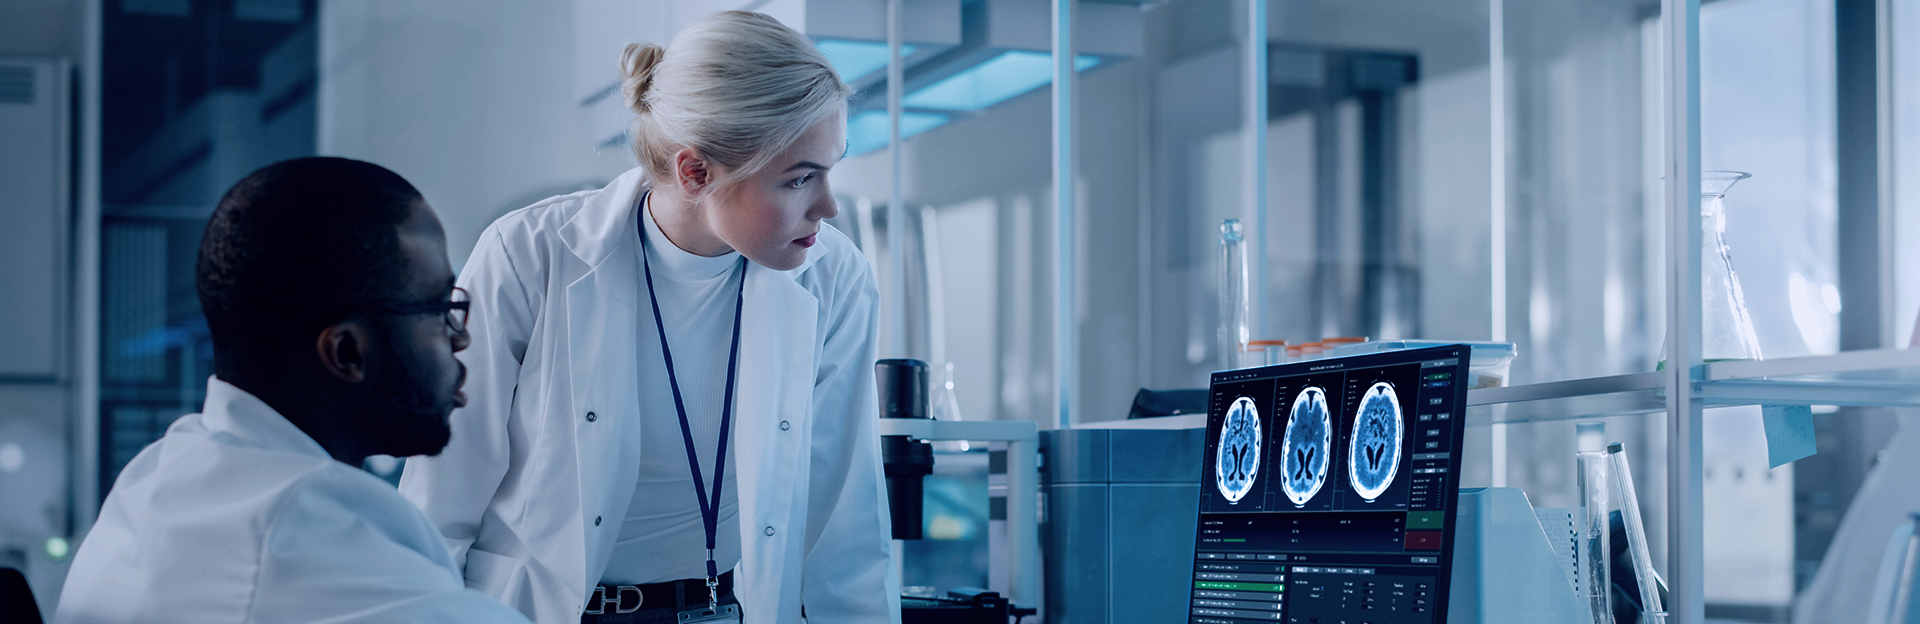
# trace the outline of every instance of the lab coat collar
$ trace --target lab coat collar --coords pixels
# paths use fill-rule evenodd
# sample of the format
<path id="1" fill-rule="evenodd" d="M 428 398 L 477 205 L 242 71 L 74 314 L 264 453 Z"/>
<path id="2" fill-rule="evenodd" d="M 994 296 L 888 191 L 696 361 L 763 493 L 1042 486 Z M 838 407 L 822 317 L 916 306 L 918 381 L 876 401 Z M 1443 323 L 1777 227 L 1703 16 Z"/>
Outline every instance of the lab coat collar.
<path id="1" fill-rule="evenodd" d="M 332 456 L 319 444 L 265 402 L 246 391 L 216 377 L 209 377 L 208 389 L 199 422 L 210 434 L 226 433 L 255 448 L 310 456 L 332 461 Z"/>
<path id="2" fill-rule="evenodd" d="M 638 201 L 649 185 L 643 168 L 636 167 L 623 174 L 586 200 L 579 211 L 561 228 L 560 237 L 569 249 L 588 266 L 598 270 L 608 258 L 614 257 L 637 230 Z M 781 275 L 790 280 L 809 268 L 822 254 L 812 251 L 798 268 L 786 271 L 775 271 L 750 262 L 751 271 Z"/>

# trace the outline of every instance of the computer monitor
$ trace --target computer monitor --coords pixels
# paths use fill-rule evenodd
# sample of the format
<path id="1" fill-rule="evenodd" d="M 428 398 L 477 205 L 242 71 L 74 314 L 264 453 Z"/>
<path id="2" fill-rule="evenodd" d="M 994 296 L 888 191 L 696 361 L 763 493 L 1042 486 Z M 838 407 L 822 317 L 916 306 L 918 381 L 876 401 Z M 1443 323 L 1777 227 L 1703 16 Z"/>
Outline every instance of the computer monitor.
<path id="1" fill-rule="evenodd" d="M 1448 594 L 1470 349 L 1460 344 L 1212 373 L 1188 621 L 1195 624 L 1237 624 L 1274 621 L 1304 624 L 1430 624 L 1444 621 Z"/>

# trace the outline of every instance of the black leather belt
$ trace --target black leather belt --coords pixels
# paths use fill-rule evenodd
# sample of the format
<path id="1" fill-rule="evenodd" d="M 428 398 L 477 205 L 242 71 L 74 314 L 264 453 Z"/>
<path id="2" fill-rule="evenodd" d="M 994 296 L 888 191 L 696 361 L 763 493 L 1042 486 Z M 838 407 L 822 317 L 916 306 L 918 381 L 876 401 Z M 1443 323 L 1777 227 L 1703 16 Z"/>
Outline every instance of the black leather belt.
<path id="1" fill-rule="evenodd" d="M 708 602 L 708 590 L 705 579 L 683 579 L 674 581 L 639 585 L 598 585 L 588 597 L 581 620 L 582 624 L 643 624 L 655 622 L 677 622 L 677 614 L 683 610 L 706 606 Z M 718 577 L 718 592 L 721 604 L 739 604 L 733 593 L 733 575 L 729 570 Z"/>

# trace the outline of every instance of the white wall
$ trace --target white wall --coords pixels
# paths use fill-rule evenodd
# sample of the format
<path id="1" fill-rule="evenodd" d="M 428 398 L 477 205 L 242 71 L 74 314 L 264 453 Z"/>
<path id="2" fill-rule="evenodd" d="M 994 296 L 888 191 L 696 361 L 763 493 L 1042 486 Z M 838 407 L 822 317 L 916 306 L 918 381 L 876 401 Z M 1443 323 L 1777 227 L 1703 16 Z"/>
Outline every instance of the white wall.
<path id="1" fill-rule="evenodd" d="M 319 18 L 318 152 L 362 159 L 393 169 L 418 187 L 442 219 L 455 268 L 462 266 L 480 232 L 498 216 L 549 196 L 602 185 L 633 165 L 626 146 L 597 147 L 592 114 L 573 97 L 575 85 L 574 15 L 571 2 L 557 1 L 476 4 L 459 0 L 321 0 Z M 618 45 L 604 51 L 606 74 L 617 75 Z"/>

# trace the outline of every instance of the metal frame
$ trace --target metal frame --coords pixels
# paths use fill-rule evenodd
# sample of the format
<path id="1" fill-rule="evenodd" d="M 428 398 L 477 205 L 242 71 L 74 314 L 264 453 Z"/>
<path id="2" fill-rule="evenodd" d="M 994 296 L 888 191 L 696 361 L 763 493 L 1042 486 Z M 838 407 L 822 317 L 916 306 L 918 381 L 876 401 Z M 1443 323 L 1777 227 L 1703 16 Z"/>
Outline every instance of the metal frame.
<path id="1" fill-rule="evenodd" d="M 1052 46 L 1053 68 L 1052 96 L 1054 209 L 1055 261 L 1054 380 L 1055 384 L 1054 423 L 1056 428 L 1067 429 L 1073 426 L 1072 411 L 1077 405 L 1077 334 L 1075 302 L 1076 284 L 1074 277 L 1074 218 L 1075 201 L 1073 171 L 1074 160 L 1072 112 L 1075 81 L 1072 29 L 1075 0 L 1052 0 Z"/>
<path id="2" fill-rule="evenodd" d="M 1664 374 L 1667 394 L 1669 566 L 1668 579 L 1670 584 L 1669 621 L 1679 624 L 1704 624 L 1704 596 L 1702 404 L 1695 398 L 1695 384 L 1703 375 L 1701 334 L 1700 245 L 1702 226 L 1699 210 L 1700 145 L 1699 16 L 1700 0 L 1662 0 L 1661 35 L 1664 42 L 1665 132 L 1668 160 L 1665 167 L 1667 220 L 1667 321 L 1668 367 Z"/>
<path id="3" fill-rule="evenodd" d="M 90 529 L 98 515 L 101 498 L 100 356 L 101 190 L 101 166 L 99 154 L 101 130 L 104 0 L 87 0 L 82 8 L 84 22 L 81 28 L 82 50 L 78 71 L 80 107 L 76 144 L 78 183 L 75 211 L 75 272 L 77 283 L 74 291 L 75 365 L 74 434 L 77 450 L 73 455 L 73 509 L 72 528 L 75 545 Z"/>
<path id="4" fill-rule="evenodd" d="M 959 440 L 977 442 L 1007 442 L 1007 542 L 1009 600 L 1021 606 L 1038 606 L 1041 596 L 1041 585 L 1038 506 L 1038 426 L 1032 421 L 938 421 L 927 419 L 884 419 L 879 419 L 879 436 L 904 435 L 920 440 L 939 441 Z"/>
<path id="5" fill-rule="evenodd" d="M 901 54 L 904 11 L 903 0 L 888 0 L 886 6 L 888 47 L 886 104 L 889 122 L 889 200 L 887 206 L 887 245 L 889 268 L 887 275 L 886 330 L 888 352 L 895 357 L 908 357 L 910 351 L 907 343 L 906 312 L 906 213 L 903 194 L 903 148 L 901 134 L 902 101 L 904 88 L 904 61 Z"/>
<path id="6" fill-rule="evenodd" d="M 1264 313 L 1269 293 L 1266 266 L 1268 262 L 1269 232 L 1266 173 L 1268 160 L 1269 73 L 1267 48 L 1268 32 L 1268 13 L 1267 0 L 1247 0 L 1248 11 L 1246 40 L 1247 68 L 1245 91 L 1245 122 L 1247 134 L 1246 154 L 1245 199 L 1248 203 L 1253 233 L 1248 255 L 1252 260 L 1248 277 L 1251 293 L 1249 311 L 1251 333 L 1254 339 L 1268 339 L 1272 337 Z"/>

